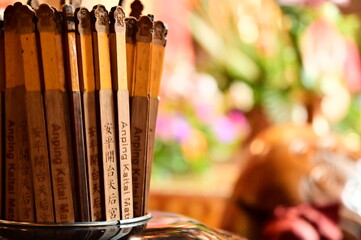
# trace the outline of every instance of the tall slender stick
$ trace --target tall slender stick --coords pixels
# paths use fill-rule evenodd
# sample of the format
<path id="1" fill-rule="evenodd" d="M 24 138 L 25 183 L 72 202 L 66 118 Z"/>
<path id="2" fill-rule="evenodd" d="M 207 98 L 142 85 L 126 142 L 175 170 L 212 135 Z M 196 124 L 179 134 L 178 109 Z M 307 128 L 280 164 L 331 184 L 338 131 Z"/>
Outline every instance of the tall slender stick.
<path id="1" fill-rule="evenodd" d="M 38 7 L 37 14 L 39 18 L 38 27 L 40 35 L 41 48 L 45 88 L 45 102 L 47 125 L 52 175 L 56 222 L 75 222 L 74 205 L 74 193 L 72 187 L 72 164 L 71 140 L 68 98 L 65 89 L 65 78 L 63 52 L 61 30 L 61 23 L 59 20 L 59 16 L 49 5 L 43 4 Z"/>
<path id="2" fill-rule="evenodd" d="M 91 221 L 90 212 L 89 191 L 88 184 L 87 165 L 85 149 L 83 110 L 80 89 L 78 64 L 75 29 L 75 21 L 73 9 L 70 5 L 65 5 L 63 8 L 63 17 L 64 39 L 65 65 L 67 72 L 68 84 L 71 95 L 71 112 L 72 118 L 71 118 L 73 134 L 72 133 L 74 143 L 73 147 L 74 151 L 75 165 L 76 190 L 78 202 L 77 203 L 79 221 Z"/>
<path id="3" fill-rule="evenodd" d="M 148 133 L 147 156 L 146 177 L 145 196 L 149 196 L 150 181 L 154 156 L 155 136 L 155 132 L 159 101 L 160 82 L 161 82 L 163 66 L 164 57 L 164 53 L 166 42 L 167 28 L 162 21 L 156 21 L 154 24 L 154 33 L 152 53 L 151 60 L 151 79 L 148 86 L 148 92 L 150 96 L 149 112 Z M 145 212 L 149 211 L 148 210 L 148 197 L 146 197 L 144 203 Z"/>
<path id="4" fill-rule="evenodd" d="M 5 34 L 4 39 L 5 43 L 6 79 L 5 102 L 5 107 L 6 125 L 5 129 L 6 139 L 6 179 L 5 184 L 6 198 L 6 207 L 5 218 L 9 220 L 34 221 L 33 194 L 33 190 L 31 172 L 31 164 L 29 160 L 29 148 L 27 135 L 27 131 L 25 102 L 24 73 L 22 67 L 22 60 L 19 35 L 16 30 L 16 13 L 21 4 L 16 4 L 14 7 L 10 6 L 6 9 L 5 14 L 4 30 Z"/>
<path id="5" fill-rule="evenodd" d="M 76 11 L 76 16 L 79 22 L 77 25 L 77 41 L 79 61 L 80 84 L 83 100 L 84 121 L 85 129 L 85 135 L 87 159 L 89 184 L 89 189 L 91 221 L 99 221 L 105 218 L 103 210 L 104 200 L 102 197 L 103 188 L 102 190 L 101 172 L 100 153 L 99 146 L 100 142 L 98 139 L 99 135 L 97 129 L 98 124 L 95 88 L 95 76 L 93 63 L 94 59 L 93 54 L 93 47 L 90 14 L 86 8 L 81 8 Z"/>
<path id="6" fill-rule="evenodd" d="M 15 89 L 17 88 L 16 93 L 18 96 L 17 103 L 22 106 L 18 106 L 18 121 L 17 136 L 19 147 L 19 155 L 18 164 L 19 162 L 18 179 L 20 185 L 17 186 L 18 190 L 17 196 L 18 200 L 18 221 L 29 221 L 31 222 L 35 220 L 34 201 L 33 187 L 32 176 L 32 172 L 29 151 L 29 141 L 27 133 L 26 111 L 25 104 L 25 91 L 24 74 L 23 70 L 20 70 L 21 74 L 21 78 L 19 78 L 19 85 Z M 23 6 L 18 2 L 14 4 L 15 24 L 19 21 L 18 16 L 18 10 Z M 19 45 L 20 43 L 20 36 L 17 30 L 15 38 L 16 44 Z M 22 50 L 18 48 L 16 51 L 18 53 L 14 56 L 18 59 L 21 58 L 21 54 Z M 22 66 L 23 62 L 20 59 L 20 66 Z"/>
<path id="7" fill-rule="evenodd" d="M 5 116 L 4 107 L 4 101 L 5 79 L 5 60 L 4 37 L 3 26 L 4 22 L 0 19 L 0 218 L 4 218 L 3 214 L 4 210 L 4 205 L 3 207 L 4 201 L 3 189 L 4 183 L 4 179 L 5 179 L 3 174 L 5 154 L 4 147 L 4 142 L 5 138 L 4 131 L 4 120 Z"/>
<path id="8" fill-rule="evenodd" d="M 54 213 L 51 183 L 50 166 L 48 154 L 48 148 L 46 132 L 44 105 L 41 88 L 41 80 L 37 40 L 35 30 L 35 12 L 25 5 L 20 7 L 17 13 L 18 20 L 18 30 L 20 34 L 20 38 L 21 48 L 23 52 L 22 57 L 25 86 L 25 103 L 27 116 L 28 132 L 30 148 L 30 157 L 32 166 L 34 186 L 36 221 L 42 223 L 49 223 L 54 222 Z"/>
<path id="9" fill-rule="evenodd" d="M 21 71 L 14 71 L 15 64 L 16 60 L 14 55 L 15 47 L 15 20 L 13 19 L 14 13 L 14 6 L 8 6 L 4 13 L 4 43 L 5 47 L 4 56 L 8 58 L 5 59 L 7 62 L 5 66 L 6 73 L 5 96 L 5 137 L 6 135 L 5 144 L 5 164 L 6 162 L 5 171 L 5 219 L 10 220 L 17 220 L 17 189 L 16 187 L 18 183 L 17 177 L 18 165 L 18 154 L 16 140 L 15 128 L 17 123 L 17 115 L 13 108 L 15 98 L 12 92 L 12 88 L 14 85 L 11 80 L 15 80 L 16 78 L 20 78 Z"/>
<path id="10" fill-rule="evenodd" d="M 103 164 L 104 182 L 105 210 L 106 220 L 118 220 L 121 218 L 120 214 L 119 191 L 118 179 L 116 143 L 114 103 L 111 76 L 109 41 L 109 20 L 108 13 L 104 6 L 98 5 L 92 10 L 92 16 L 95 21 L 93 37 L 95 64 L 96 87 L 99 93 L 99 104 L 102 154 Z"/>
<path id="11" fill-rule="evenodd" d="M 129 99 L 128 85 L 127 81 L 126 40 L 125 14 L 122 8 L 119 6 L 112 9 L 111 14 L 112 30 L 110 35 L 112 62 L 113 88 L 116 92 L 116 99 L 117 120 L 119 156 L 120 161 L 119 162 L 120 169 L 119 173 L 120 177 L 119 182 L 120 182 L 122 215 L 122 219 L 126 219 L 133 218 L 133 199 L 132 176 L 131 147 L 130 134 L 130 122 Z"/>
<path id="12" fill-rule="evenodd" d="M 145 194 L 146 178 L 145 178 L 147 162 L 147 151 L 148 125 L 149 107 L 148 86 L 150 78 L 152 43 L 153 31 L 153 23 L 150 18 L 146 16 L 142 16 L 138 22 L 138 31 L 136 37 L 136 57 L 134 71 L 133 95 L 131 101 L 131 121 L 132 163 L 133 185 L 133 195 L 134 213 L 135 217 L 141 216 L 145 214 L 144 209 Z"/>

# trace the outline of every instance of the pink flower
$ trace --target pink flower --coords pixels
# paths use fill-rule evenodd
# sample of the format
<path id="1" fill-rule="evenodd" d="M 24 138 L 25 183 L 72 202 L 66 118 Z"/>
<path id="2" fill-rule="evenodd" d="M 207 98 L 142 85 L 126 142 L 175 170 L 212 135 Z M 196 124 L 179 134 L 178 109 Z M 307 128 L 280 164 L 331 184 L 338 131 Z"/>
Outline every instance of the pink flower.
<path id="1" fill-rule="evenodd" d="M 226 116 L 222 116 L 216 119 L 213 123 L 212 128 L 220 142 L 228 144 L 233 142 L 237 139 L 247 134 L 249 127 L 245 117 L 243 114 L 237 111 L 232 111 Z"/>
<path id="2" fill-rule="evenodd" d="M 221 117 L 215 121 L 213 125 L 213 130 L 215 133 L 219 141 L 225 143 L 230 143 L 234 141 L 237 137 L 237 135 L 238 135 L 234 125 L 227 117 Z"/>
<path id="3" fill-rule="evenodd" d="M 169 130 L 171 123 L 171 119 L 169 116 L 159 113 L 161 114 L 158 114 L 156 126 L 156 132 L 157 138 L 159 138 L 166 141 L 169 140 L 173 139 L 172 132 L 170 131 Z"/>
<path id="4" fill-rule="evenodd" d="M 174 140 L 181 143 L 182 142 L 190 135 L 192 130 L 191 127 L 183 115 L 168 115 L 160 113 L 157 118 L 156 133 L 157 137 L 165 141 Z"/>
<path id="5" fill-rule="evenodd" d="M 346 43 L 346 58 L 344 68 L 344 78 L 348 87 L 351 92 L 357 92 L 361 91 L 361 64 L 359 50 L 354 42 L 348 41 Z"/>
<path id="6" fill-rule="evenodd" d="M 247 128 L 248 126 L 248 124 L 246 118 L 241 112 L 234 110 L 235 111 L 231 111 L 228 115 L 228 116 L 230 120 L 231 121 L 235 124 L 237 124 L 243 127 Z"/>
<path id="7" fill-rule="evenodd" d="M 171 126 L 171 130 L 176 140 L 181 143 L 187 139 L 190 135 L 192 130 L 191 127 L 187 121 L 183 116 L 178 116 L 174 118 Z"/>

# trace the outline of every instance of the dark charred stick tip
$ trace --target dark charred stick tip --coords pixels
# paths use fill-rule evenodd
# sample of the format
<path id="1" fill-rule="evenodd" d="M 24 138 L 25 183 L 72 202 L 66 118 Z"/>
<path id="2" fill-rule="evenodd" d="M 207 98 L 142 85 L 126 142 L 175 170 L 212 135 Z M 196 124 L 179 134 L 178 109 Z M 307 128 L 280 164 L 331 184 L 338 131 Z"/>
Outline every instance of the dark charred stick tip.
<path id="1" fill-rule="evenodd" d="M 136 41 L 143 42 L 152 42 L 153 34 L 154 29 L 153 22 L 148 16 L 141 16 L 137 24 L 138 29 L 136 37 Z"/>
<path id="2" fill-rule="evenodd" d="M 106 6 L 100 5 L 96 5 L 95 7 L 94 5 L 92 12 L 91 11 L 92 22 L 95 23 L 94 26 L 96 31 L 99 32 L 107 32 L 109 27 L 109 17 L 108 12 L 105 7 Z"/>
<path id="3" fill-rule="evenodd" d="M 62 14 L 63 22 L 65 27 L 68 32 L 74 32 L 75 30 L 75 20 L 74 13 L 73 9 L 71 5 L 64 5 L 63 8 Z"/>
<path id="4" fill-rule="evenodd" d="M 34 11 L 30 6 L 26 5 L 21 5 L 23 6 L 20 6 L 16 13 L 16 15 L 18 19 L 17 24 L 17 28 L 19 33 L 31 33 L 35 32 L 36 16 Z"/>
<path id="5" fill-rule="evenodd" d="M 154 40 L 155 44 L 161 45 L 162 46 L 166 46 L 167 39 L 168 29 L 167 25 L 162 22 L 163 21 L 156 21 L 154 24 Z"/>
<path id="6" fill-rule="evenodd" d="M 115 32 L 120 33 L 124 33 L 126 31 L 125 14 L 123 8 L 119 6 L 118 6 L 113 9 L 112 13 L 114 20 L 114 26 Z"/>
<path id="7" fill-rule="evenodd" d="M 75 13 L 79 24 L 77 25 L 78 31 L 81 34 L 89 34 L 91 31 L 91 18 L 90 13 L 88 9 L 84 7 L 80 7 L 82 8 L 78 8 Z"/>
<path id="8" fill-rule="evenodd" d="M 37 10 L 36 11 L 38 18 L 37 26 L 39 31 L 42 32 L 42 31 L 47 32 L 55 31 L 57 28 L 57 19 L 56 14 L 53 8 L 46 4 L 41 4 Z"/>
<path id="9" fill-rule="evenodd" d="M 126 27 L 126 39 L 127 43 L 135 43 L 136 39 L 136 35 L 138 30 L 137 23 L 137 22 L 136 18 L 132 17 L 130 17 L 125 19 Z"/>

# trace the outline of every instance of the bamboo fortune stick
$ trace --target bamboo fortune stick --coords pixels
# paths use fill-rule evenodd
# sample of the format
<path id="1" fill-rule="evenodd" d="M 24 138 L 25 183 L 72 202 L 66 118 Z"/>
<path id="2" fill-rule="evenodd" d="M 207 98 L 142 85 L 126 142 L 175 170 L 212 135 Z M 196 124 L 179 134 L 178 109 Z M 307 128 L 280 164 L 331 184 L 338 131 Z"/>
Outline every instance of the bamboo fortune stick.
<path id="1" fill-rule="evenodd" d="M 99 146 L 100 142 L 98 139 L 99 135 L 97 130 L 98 120 L 96 111 L 97 107 L 96 103 L 95 86 L 95 76 L 93 63 L 94 59 L 93 54 L 93 46 L 91 28 L 90 12 L 85 8 L 76 9 L 76 16 L 79 22 L 77 25 L 77 41 L 79 61 L 80 84 L 82 95 L 84 116 L 85 138 L 86 143 L 87 163 L 89 183 L 89 191 L 90 205 L 91 221 L 99 221 L 105 218 L 103 211 L 104 200 L 103 200 L 102 196 L 103 188 L 102 190 L 101 174 L 100 155 Z"/>
<path id="2" fill-rule="evenodd" d="M 91 220 L 90 213 L 89 191 L 88 184 L 87 165 L 85 149 L 83 110 L 80 89 L 77 50 L 76 41 L 74 12 L 70 5 L 64 5 L 62 13 L 63 17 L 65 64 L 67 79 L 67 83 L 70 94 L 71 104 L 71 119 L 72 127 L 73 145 L 75 172 L 77 200 L 77 208 L 78 220 L 87 222 Z"/>
<path id="3" fill-rule="evenodd" d="M 96 111 L 95 79 L 93 61 L 94 61 L 93 54 L 93 46 L 91 29 L 90 12 L 85 8 L 81 8 L 77 13 L 77 17 L 79 21 L 78 28 L 78 42 L 80 54 L 80 61 L 81 65 L 80 70 L 81 90 L 83 95 L 83 101 L 86 137 L 87 157 L 88 167 L 89 183 L 92 221 L 99 221 L 105 218 L 103 210 L 104 200 L 102 197 L 103 189 L 101 179 L 100 153 L 99 146 L 100 142 L 98 138 L 100 135 L 97 130 L 98 122 L 98 117 Z"/>
<path id="4" fill-rule="evenodd" d="M 29 142 L 30 146 L 30 156 L 33 175 L 36 221 L 40 223 L 50 223 L 54 222 L 54 212 L 49 159 L 48 154 L 48 148 L 46 132 L 44 105 L 42 94 L 40 67 L 39 61 L 37 39 L 35 31 L 35 12 L 25 5 L 22 5 L 17 12 L 18 22 L 18 30 L 20 34 L 20 40 L 22 52 L 22 66 L 24 74 L 25 90 L 25 102 L 27 118 Z"/>
<path id="5" fill-rule="evenodd" d="M 154 157 L 155 135 L 156 123 L 158 110 L 160 86 L 162 75 L 164 56 L 164 54 L 166 43 L 167 28 L 164 23 L 160 21 L 156 21 L 154 24 L 154 35 L 152 44 L 151 69 L 151 79 L 148 86 L 148 92 L 150 96 L 149 111 L 148 134 L 148 140 L 146 176 L 145 196 L 149 196 L 149 192 L 152 169 L 152 165 Z M 148 197 L 146 197 L 144 204 L 145 211 L 147 212 L 148 208 Z"/>
<path id="6" fill-rule="evenodd" d="M 3 207 L 4 201 L 3 193 L 4 179 L 5 179 L 3 173 L 5 155 L 4 146 L 5 139 L 4 122 L 5 115 L 4 108 L 4 102 L 5 80 L 5 64 L 4 33 L 3 29 L 4 23 L 2 19 L 0 19 L 0 218 L 4 219 L 3 213 L 4 211 L 4 205 Z"/>
<path id="7" fill-rule="evenodd" d="M 129 100 L 129 96 L 127 78 L 126 43 L 126 37 L 125 14 L 122 8 L 119 6 L 112 9 L 111 14 L 111 32 L 110 36 L 112 61 L 113 88 L 116 92 L 117 127 L 118 136 L 117 136 L 119 152 L 119 176 L 121 199 L 121 209 L 122 219 L 126 219 L 133 218 L 133 199 L 132 176 L 131 148 L 130 133 L 130 121 Z"/>
<path id="8" fill-rule="evenodd" d="M 17 190 L 16 186 L 18 183 L 17 177 L 18 163 L 18 151 L 15 151 L 15 147 L 17 147 L 15 139 L 16 139 L 15 130 L 17 116 L 16 111 L 12 111 L 15 99 L 14 98 L 12 89 L 13 85 L 11 79 L 20 78 L 20 72 L 13 71 L 14 65 L 16 60 L 14 56 L 14 48 L 11 44 L 15 45 L 15 20 L 13 19 L 14 13 L 14 6 L 8 6 L 4 13 L 4 58 L 7 54 L 11 54 L 4 60 L 8 62 L 5 67 L 5 82 L 6 80 L 5 89 L 5 137 L 6 135 L 5 144 L 5 205 L 4 218 L 8 220 L 17 220 L 17 200 L 16 196 Z"/>
<path id="9" fill-rule="evenodd" d="M 70 126 L 68 98 L 65 87 L 65 78 L 60 16 L 49 5 L 43 4 L 38 7 L 37 14 L 39 19 L 38 24 L 38 28 L 40 36 L 41 52 L 43 67 L 45 91 L 44 93 L 47 124 L 49 149 L 50 154 L 55 212 L 55 218 L 57 223 L 68 222 L 75 222 L 74 205 L 74 194 L 72 186 L 72 168 L 71 164 L 73 160 L 72 155 Z"/>
<path id="10" fill-rule="evenodd" d="M 94 49 L 96 85 L 99 95 L 100 128 L 101 132 L 101 147 L 103 164 L 104 184 L 105 206 L 105 215 L 107 221 L 118 220 L 121 218 L 120 213 L 119 192 L 117 162 L 115 126 L 116 126 L 115 119 L 111 73 L 110 62 L 109 35 L 109 20 L 108 13 L 104 6 L 98 4 L 91 12 L 94 23 L 93 42 Z"/>
<path id="11" fill-rule="evenodd" d="M 35 220 L 34 201 L 33 187 L 32 174 L 31 164 L 29 152 L 29 141 L 27 133 L 26 111 L 25 104 L 25 92 L 24 73 L 21 69 L 21 77 L 18 83 L 20 84 L 15 88 L 19 88 L 16 91 L 19 97 L 17 100 L 21 105 L 18 110 L 18 122 L 17 137 L 19 146 L 19 157 L 18 161 L 19 165 L 18 175 L 17 177 L 20 184 L 16 187 L 18 188 L 17 197 L 19 198 L 18 203 L 18 221 L 28 221 L 32 222 Z M 15 28 L 18 21 L 18 10 L 23 5 L 19 2 L 14 3 L 15 23 Z M 16 44 L 19 45 L 20 43 L 20 36 L 17 30 L 15 36 Z M 21 59 L 22 50 L 18 48 L 16 51 L 18 55 L 15 55 L 16 58 Z M 24 63 L 20 60 L 20 66 Z"/>
<path id="12" fill-rule="evenodd" d="M 131 138 L 133 187 L 133 195 L 134 213 L 135 217 L 143 216 L 145 213 L 144 205 L 145 197 L 145 186 L 147 185 L 145 176 L 147 163 L 147 151 L 149 104 L 148 89 L 150 78 L 152 46 L 153 30 L 153 23 L 148 16 L 142 16 L 138 22 L 138 31 L 136 37 L 136 56 L 134 70 L 134 87 L 131 102 Z"/>
<path id="13" fill-rule="evenodd" d="M 17 24 L 16 14 L 21 4 L 16 4 L 13 6 L 9 6 L 5 11 L 4 33 L 5 51 L 6 88 L 5 93 L 5 112 L 6 156 L 6 169 L 5 192 L 5 205 L 6 209 L 5 214 L 5 218 L 9 220 L 27 221 L 34 222 L 33 191 L 31 169 L 31 165 L 29 157 L 29 147 L 27 135 L 27 130 L 25 102 L 24 73 L 22 67 L 22 59 L 19 35 L 16 30 Z"/>

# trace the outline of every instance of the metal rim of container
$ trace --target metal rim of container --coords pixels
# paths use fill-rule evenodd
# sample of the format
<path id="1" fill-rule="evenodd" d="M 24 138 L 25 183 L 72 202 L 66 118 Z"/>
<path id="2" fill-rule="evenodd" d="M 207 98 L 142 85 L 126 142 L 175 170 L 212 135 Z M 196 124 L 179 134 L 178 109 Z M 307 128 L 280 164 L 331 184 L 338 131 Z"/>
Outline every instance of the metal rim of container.
<path id="1" fill-rule="evenodd" d="M 152 213 L 145 214 L 146 215 L 129 219 L 125 219 L 114 221 L 107 221 L 85 222 L 63 223 L 40 223 L 22 222 L 6 220 L 0 220 L 0 225 L 7 226 L 29 227 L 34 228 L 51 227 L 55 228 L 59 228 L 90 227 L 107 227 L 111 226 L 128 227 L 138 226 L 147 223 L 152 217 Z"/>

